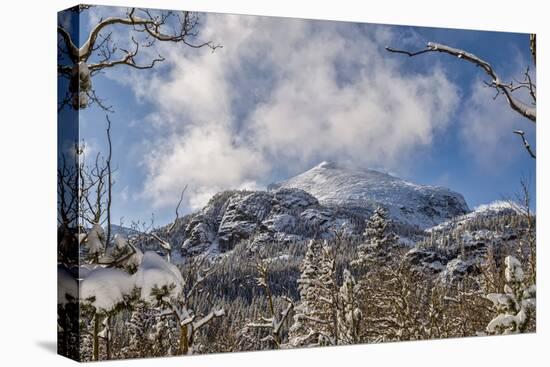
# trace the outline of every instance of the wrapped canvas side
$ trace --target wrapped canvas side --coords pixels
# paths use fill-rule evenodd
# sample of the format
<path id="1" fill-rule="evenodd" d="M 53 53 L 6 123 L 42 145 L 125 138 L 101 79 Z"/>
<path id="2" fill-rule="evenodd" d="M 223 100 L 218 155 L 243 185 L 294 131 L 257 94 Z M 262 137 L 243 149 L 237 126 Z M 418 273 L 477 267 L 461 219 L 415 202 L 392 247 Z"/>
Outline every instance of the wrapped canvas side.
<path id="1" fill-rule="evenodd" d="M 79 7 L 74 7 L 58 13 L 58 85 L 57 92 L 58 110 L 57 133 L 58 144 L 57 152 L 57 249 L 58 287 L 57 307 L 58 333 L 57 349 L 59 354 L 75 360 L 80 360 L 79 340 L 80 342 L 79 322 L 78 284 L 79 256 L 78 236 L 80 225 L 78 217 L 79 205 L 78 199 L 79 179 L 78 165 L 79 135 L 79 113 L 77 109 L 64 107 L 77 101 L 73 92 L 78 89 L 78 79 L 73 76 L 79 71 L 75 61 L 70 55 L 67 44 L 63 38 L 67 36 L 74 42 L 78 42 L 79 28 Z"/>

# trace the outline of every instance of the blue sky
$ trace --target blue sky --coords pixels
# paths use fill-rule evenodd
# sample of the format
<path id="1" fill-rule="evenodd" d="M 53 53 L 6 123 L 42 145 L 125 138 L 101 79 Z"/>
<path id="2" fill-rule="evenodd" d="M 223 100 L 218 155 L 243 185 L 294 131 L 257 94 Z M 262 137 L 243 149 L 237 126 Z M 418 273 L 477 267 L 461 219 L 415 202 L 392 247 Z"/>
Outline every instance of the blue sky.
<path id="1" fill-rule="evenodd" d="M 419 50 L 430 40 L 470 51 L 489 61 L 504 79 L 521 78 L 526 66 L 531 64 L 527 34 L 488 32 L 212 14 L 202 14 L 199 36 L 200 40 L 212 40 L 224 46 L 213 53 L 206 49 L 192 49 L 173 44 L 159 43 L 142 52 L 144 62 L 160 53 L 167 60 L 154 69 L 142 71 L 123 67 L 112 68 L 93 79 L 94 90 L 116 110 L 109 116 L 113 122 L 114 163 L 117 167 L 113 213 L 116 224 L 122 216 L 126 224 L 135 219 L 148 220 L 153 212 L 158 225 L 173 219 L 174 206 L 182 186 L 189 185 L 185 203 L 185 211 L 197 210 L 218 190 L 240 188 L 262 189 L 267 185 L 304 171 L 324 160 L 337 161 L 355 166 L 380 169 L 417 183 L 446 186 L 463 194 L 470 207 L 516 194 L 522 177 L 529 178 L 534 194 L 535 164 L 512 131 L 522 129 L 536 150 L 534 124 L 511 111 L 502 97 L 493 100 L 494 91 L 483 86 L 484 74 L 472 65 L 443 54 L 429 54 L 411 58 L 386 52 L 384 46 Z M 90 153 L 105 150 L 105 112 L 94 106 L 81 111 L 81 135 Z M 99 7 L 84 13 L 80 31 L 85 34 L 101 16 L 123 14 L 124 9 Z M 128 28 L 115 27 L 111 30 L 121 46 L 129 39 Z"/>

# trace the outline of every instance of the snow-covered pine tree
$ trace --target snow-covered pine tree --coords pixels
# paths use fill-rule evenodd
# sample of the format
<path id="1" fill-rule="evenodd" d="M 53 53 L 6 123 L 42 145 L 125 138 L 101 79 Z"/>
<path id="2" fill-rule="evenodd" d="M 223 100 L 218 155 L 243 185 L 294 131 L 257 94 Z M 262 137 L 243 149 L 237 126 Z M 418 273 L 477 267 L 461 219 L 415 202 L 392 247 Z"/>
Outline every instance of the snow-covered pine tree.
<path id="1" fill-rule="evenodd" d="M 336 324 L 337 291 L 334 281 L 334 259 L 327 244 L 322 246 L 319 242 L 312 240 L 308 243 L 307 250 L 302 265 L 301 275 L 297 282 L 300 293 L 300 302 L 295 308 L 294 322 L 289 332 L 289 343 L 291 347 L 324 345 L 337 343 Z"/>
<path id="2" fill-rule="evenodd" d="M 358 306 L 358 288 L 354 278 L 349 270 L 345 269 L 343 273 L 343 283 L 339 291 L 340 306 L 338 310 L 338 335 L 340 344 L 354 344 L 359 342 L 359 329 L 362 313 Z"/>
<path id="3" fill-rule="evenodd" d="M 319 288 L 319 295 L 318 316 L 320 320 L 330 319 L 330 324 L 320 329 L 319 344 L 324 345 L 335 345 L 339 344 L 338 335 L 338 315 L 339 297 L 335 276 L 335 257 L 333 251 L 325 240 L 321 249 L 320 259 Z"/>
<path id="4" fill-rule="evenodd" d="M 127 327 L 129 338 L 128 346 L 125 354 L 130 358 L 143 358 L 151 355 L 152 347 L 148 334 L 152 318 L 150 317 L 151 312 L 148 312 L 148 308 L 146 303 L 140 300 L 136 304 L 131 314 L 129 322 L 127 323 Z"/>
<path id="5" fill-rule="evenodd" d="M 291 347 L 306 346 L 314 344 L 317 342 L 318 335 L 315 330 L 314 323 L 309 319 L 313 311 L 313 306 L 317 303 L 314 280 L 319 272 L 318 255 L 320 244 L 311 239 L 308 243 L 306 253 L 301 265 L 301 273 L 300 277 L 297 281 L 300 294 L 300 302 L 295 308 L 294 322 L 289 331 L 289 344 Z"/>
<path id="6" fill-rule="evenodd" d="M 506 284 L 504 287 L 504 293 L 492 293 L 486 296 L 493 304 L 495 309 L 498 314 L 487 326 L 487 332 L 491 334 L 509 334 L 525 332 L 530 330 L 530 326 L 534 331 L 534 326 L 533 322 L 535 318 L 536 308 L 536 288 L 535 284 L 526 285 L 524 282 L 525 278 L 520 262 L 514 256 L 507 256 L 505 260 L 505 276 Z"/>
<path id="7" fill-rule="evenodd" d="M 388 226 L 387 211 L 381 207 L 377 207 L 371 217 L 367 220 L 364 235 L 364 242 L 358 246 L 358 258 L 350 263 L 354 266 L 365 269 L 372 265 L 378 267 L 386 265 L 390 263 L 397 248 L 398 236 L 392 232 L 388 231 Z"/>
<path id="8" fill-rule="evenodd" d="M 176 335 L 178 326 L 173 318 L 165 317 L 156 317 L 153 321 L 151 332 L 148 336 L 150 341 L 152 344 L 152 356 L 170 356 L 178 354 L 177 352 L 178 348 L 178 335 Z"/>
<path id="9" fill-rule="evenodd" d="M 372 341 L 376 342 L 394 340 L 407 340 L 413 338 L 413 331 L 417 326 L 413 317 L 415 312 L 410 306 L 416 293 L 412 291 L 415 287 L 413 275 L 400 253 L 398 243 L 398 236 L 389 229 L 389 222 L 387 218 L 387 210 L 378 206 L 367 222 L 364 234 L 364 242 L 359 245 L 357 258 L 350 263 L 357 268 L 362 275 L 357 284 L 357 297 L 361 299 L 359 303 L 362 314 L 360 333 L 359 338 L 364 341 Z"/>

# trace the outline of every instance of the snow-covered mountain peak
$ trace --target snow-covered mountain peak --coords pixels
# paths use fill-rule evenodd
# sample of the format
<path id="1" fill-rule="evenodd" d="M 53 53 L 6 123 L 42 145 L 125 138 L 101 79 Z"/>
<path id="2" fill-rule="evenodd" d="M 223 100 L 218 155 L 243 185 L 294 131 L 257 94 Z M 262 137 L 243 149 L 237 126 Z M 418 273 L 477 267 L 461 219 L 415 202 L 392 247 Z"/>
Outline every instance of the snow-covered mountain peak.
<path id="1" fill-rule="evenodd" d="M 352 175 L 356 173 L 365 175 L 376 176 L 382 179 L 384 178 L 388 180 L 399 179 L 390 175 L 373 169 L 361 167 L 362 168 L 353 168 L 349 166 L 333 161 L 323 161 L 309 170 L 301 174 L 302 175 L 308 173 L 317 173 L 331 171 L 335 173 L 339 172 L 343 174 Z"/>
<path id="2" fill-rule="evenodd" d="M 303 190 L 317 198 L 321 204 L 326 205 L 370 209 L 380 205 L 388 209 L 392 218 L 403 223 L 427 228 L 457 216 L 467 213 L 469 209 L 462 195 L 443 187 L 420 185 L 409 182 L 385 173 L 370 169 L 353 169 L 342 166 L 334 162 L 323 162 L 307 171 L 282 182 L 270 186 L 270 190 L 281 188 L 295 188 Z"/>

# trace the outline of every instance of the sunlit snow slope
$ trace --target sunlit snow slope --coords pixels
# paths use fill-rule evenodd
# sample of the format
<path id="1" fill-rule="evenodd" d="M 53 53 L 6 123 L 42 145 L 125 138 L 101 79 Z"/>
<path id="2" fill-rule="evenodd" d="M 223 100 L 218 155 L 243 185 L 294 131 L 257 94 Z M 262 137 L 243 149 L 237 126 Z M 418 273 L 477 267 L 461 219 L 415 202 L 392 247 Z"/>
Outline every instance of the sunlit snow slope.
<path id="1" fill-rule="evenodd" d="M 420 185 L 408 182 L 384 173 L 369 169 L 355 170 L 343 167 L 331 162 L 324 162 L 305 172 L 280 183 L 271 185 L 270 189 L 285 188 L 296 188 L 304 190 L 315 197 L 324 205 L 329 205 L 371 209 L 379 204 L 388 209 L 392 218 L 398 221 L 423 228 L 428 228 L 457 216 L 462 215 L 470 211 L 462 195 L 443 187 Z"/>

